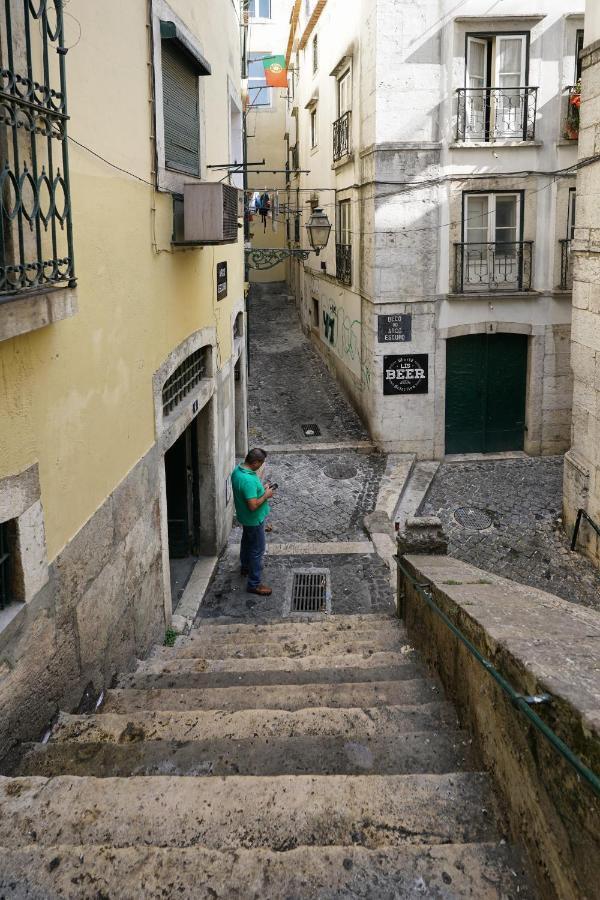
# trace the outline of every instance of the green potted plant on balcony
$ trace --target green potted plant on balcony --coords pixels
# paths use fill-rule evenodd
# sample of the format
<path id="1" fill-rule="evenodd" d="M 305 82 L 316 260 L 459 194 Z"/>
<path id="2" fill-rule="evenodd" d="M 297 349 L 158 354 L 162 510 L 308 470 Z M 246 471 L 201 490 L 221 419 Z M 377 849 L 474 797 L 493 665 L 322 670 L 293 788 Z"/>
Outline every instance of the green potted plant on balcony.
<path id="1" fill-rule="evenodd" d="M 565 126 L 565 138 L 569 140 L 577 140 L 579 135 L 580 114 L 581 94 L 581 81 L 579 80 L 570 90 L 568 100 L 568 105 Z"/>

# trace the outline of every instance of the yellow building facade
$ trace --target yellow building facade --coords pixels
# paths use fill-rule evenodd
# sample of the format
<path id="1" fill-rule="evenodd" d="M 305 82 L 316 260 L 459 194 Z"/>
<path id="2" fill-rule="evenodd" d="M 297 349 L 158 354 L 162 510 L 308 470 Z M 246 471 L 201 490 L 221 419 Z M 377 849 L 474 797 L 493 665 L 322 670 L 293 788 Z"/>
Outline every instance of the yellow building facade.
<path id="1" fill-rule="evenodd" d="M 0 111 L 0 153 L 3 173 L 0 308 L 0 527 L 3 593 L 0 598 L 0 757 L 13 741 L 36 733 L 58 708 L 76 704 L 86 687 L 98 694 L 117 670 L 145 653 L 171 623 L 173 559 L 215 554 L 225 542 L 233 518 L 228 477 L 246 442 L 242 203 L 228 176 L 209 168 L 241 158 L 241 15 L 239 1 L 181 0 L 93 4 L 75 0 L 64 11 L 60 0 L 44 0 L 28 13 L 16 1 L 1 23 L 2 66 L 12 74 L 4 78 Z"/>

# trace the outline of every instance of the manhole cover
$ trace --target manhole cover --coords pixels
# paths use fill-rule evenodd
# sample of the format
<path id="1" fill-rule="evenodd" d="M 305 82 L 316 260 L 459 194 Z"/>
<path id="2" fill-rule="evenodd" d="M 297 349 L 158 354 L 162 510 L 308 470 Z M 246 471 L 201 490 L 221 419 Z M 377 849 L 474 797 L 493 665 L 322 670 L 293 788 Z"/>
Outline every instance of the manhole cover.
<path id="1" fill-rule="evenodd" d="M 464 527 L 476 530 L 484 530 L 490 527 L 493 523 L 491 516 L 484 510 L 467 507 L 463 507 L 455 510 L 454 517 L 457 523 Z"/>
<path id="2" fill-rule="evenodd" d="M 300 612 L 307 613 L 331 612 L 331 602 L 330 577 L 328 569 L 298 569 L 292 571 L 291 599 L 289 610 L 292 613 Z"/>
<path id="3" fill-rule="evenodd" d="M 353 466 L 338 460 L 336 460 L 325 467 L 323 471 L 326 476 L 330 478 L 339 480 L 350 479 L 357 475 L 357 468 Z"/>
<path id="4" fill-rule="evenodd" d="M 304 424 L 301 426 L 303 432 L 306 437 L 311 437 L 320 436 L 321 432 L 319 426 L 313 423 L 311 424 Z"/>

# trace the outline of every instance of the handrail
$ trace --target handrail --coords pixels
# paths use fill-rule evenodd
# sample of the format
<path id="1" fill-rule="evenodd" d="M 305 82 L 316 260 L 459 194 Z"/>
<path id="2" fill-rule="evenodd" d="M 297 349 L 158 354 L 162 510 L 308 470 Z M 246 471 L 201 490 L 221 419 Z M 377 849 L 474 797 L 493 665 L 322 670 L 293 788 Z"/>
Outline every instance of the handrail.
<path id="1" fill-rule="evenodd" d="M 583 508 L 579 508 L 578 511 L 571 544 L 571 551 L 575 550 L 582 517 L 586 520 L 600 537 L 600 526 L 589 515 Z"/>
<path id="2" fill-rule="evenodd" d="M 531 704 L 538 704 L 550 701 L 552 697 L 548 694 L 526 696 L 517 692 L 488 659 L 483 656 L 475 646 L 440 608 L 435 602 L 430 592 L 431 584 L 418 582 L 402 564 L 400 557 L 395 557 L 399 569 L 417 590 L 427 604 L 446 625 L 497 683 L 517 709 L 525 715 L 538 731 L 542 733 L 557 752 L 574 768 L 578 775 L 588 783 L 594 793 L 600 797 L 600 777 L 584 764 L 550 727 L 530 708 Z M 400 618 L 399 604 L 397 611 Z"/>

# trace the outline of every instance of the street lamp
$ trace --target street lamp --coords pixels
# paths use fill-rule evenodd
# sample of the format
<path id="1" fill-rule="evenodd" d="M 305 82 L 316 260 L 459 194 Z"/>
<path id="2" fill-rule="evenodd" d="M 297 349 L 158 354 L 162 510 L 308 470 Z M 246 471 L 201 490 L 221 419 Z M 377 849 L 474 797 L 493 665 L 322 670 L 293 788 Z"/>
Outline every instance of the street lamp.
<path id="1" fill-rule="evenodd" d="M 319 255 L 320 251 L 327 245 L 332 226 L 327 216 L 320 207 L 316 207 L 313 211 L 309 221 L 306 226 L 310 244 L 316 255 Z"/>

